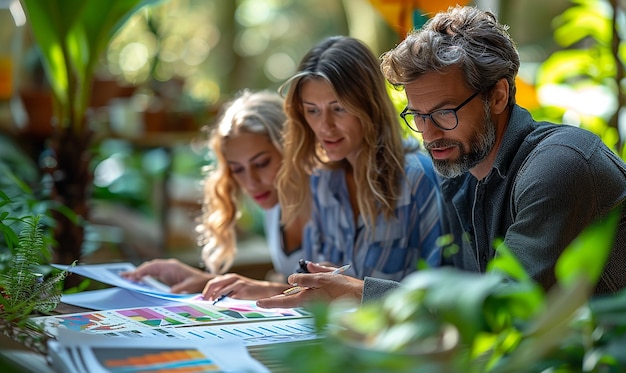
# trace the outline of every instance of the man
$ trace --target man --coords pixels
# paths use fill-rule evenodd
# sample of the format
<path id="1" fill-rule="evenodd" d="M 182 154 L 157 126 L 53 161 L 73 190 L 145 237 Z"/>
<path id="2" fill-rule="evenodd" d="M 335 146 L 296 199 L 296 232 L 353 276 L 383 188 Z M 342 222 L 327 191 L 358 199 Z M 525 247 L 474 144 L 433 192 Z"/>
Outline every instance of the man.
<path id="1" fill-rule="evenodd" d="M 454 267 L 484 273 L 488 261 L 495 256 L 494 244 L 496 239 L 502 239 L 532 277 L 546 289 L 555 283 L 554 266 L 561 253 L 588 225 L 614 209 L 624 207 L 626 199 L 626 165 L 592 133 L 572 126 L 535 122 L 529 113 L 515 103 L 515 79 L 520 64 L 517 50 L 505 27 L 498 22 L 493 14 L 471 7 L 457 6 L 435 16 L 420 30 L 410 35 L 394 49 L 383 55 L 381 67 L 386 78 L 394 84 L 404 86 L 409 104 L 401 115 L 411 129 L 422 134 L 425 148 L 432 157 L 436 169 L 444 178 L 442 187 L 452 232 L 461 245 L 459 252 L 452 257 Z M 615 292 L 626 286 L 626 216 L 623 209 L 613 248 L 595 292 L 599 294 Z"/>
<path id="2" fill-rule="evenodd" d="M 438 173 L 444 177 L 442 188 L 451 232 L 461 248 L 450 260 L 455 267 L 476 272 L 485 272 L 487 263 L 495 256 L 494 243 L 501 238 L 532 277 L 547 290 L 555 283 L 554 266 L 561 253 L 588 225 L 615 209 L 622 209 L 612 251 L 595 291 L 596 294 L 613 293 L 626 286 L 626 210 L 626 164 L 592 133 L 572 126 L 535 122 L 528 111 L 515 104 L 515 79 L 520 65 L 518 53 L 504 25 L 499 24 L 494 15 L 476 8 L 457 6 L 436 15 L 419 30 L 411 34 L 396 47 L 382 56 L 381 70 L 389 82 L 405 88 L 409 106 L 400 114 L 411 129 L 422 134 L 424 144 Z M 357 295 L 360 289 L 364 301 L 379 296 L 398 284 L 366 277 L 363 288 L 355 282 L 345 283 L 341 290 Z M 294 275 L 288 280 L 313 287 L 327 275 Z M 278 298 L 264 305 L 289 305 L 288 297 Z"/>

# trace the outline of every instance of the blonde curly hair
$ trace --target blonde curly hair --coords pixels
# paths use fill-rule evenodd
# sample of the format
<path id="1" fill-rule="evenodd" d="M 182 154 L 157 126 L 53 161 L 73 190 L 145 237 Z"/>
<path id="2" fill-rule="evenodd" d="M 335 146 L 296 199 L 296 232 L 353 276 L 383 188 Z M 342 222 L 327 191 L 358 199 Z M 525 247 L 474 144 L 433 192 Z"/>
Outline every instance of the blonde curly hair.
<path id="1" fill-rule="evenodd" d="M 238 206 L 242 196 L 242 189 L 235 180 L 228 166 L 222 150 L 225 139 L 244 133 L 267 135 L 276 148 L 282 153 L 281 131 L 286 118 L 283 109 L 283 99 L 276 93 L 265 91 L 253 92 L 249 90 L 243 90 L 235 98 L 224 105 L 218 121 L 212 128 L 204 127 L 210 134 L 208 145 L 214 158 L 211 166 L 204 169 L 202 213 L 200 217 L 200 223 L 197 227 L 199 243 L 202 248 L 202 259 L 206 269 L 212 273 L 220 274 L 226 272 L 231 266 L 237 253 L 236 240 L 236 222 L 240 215 Z"/>

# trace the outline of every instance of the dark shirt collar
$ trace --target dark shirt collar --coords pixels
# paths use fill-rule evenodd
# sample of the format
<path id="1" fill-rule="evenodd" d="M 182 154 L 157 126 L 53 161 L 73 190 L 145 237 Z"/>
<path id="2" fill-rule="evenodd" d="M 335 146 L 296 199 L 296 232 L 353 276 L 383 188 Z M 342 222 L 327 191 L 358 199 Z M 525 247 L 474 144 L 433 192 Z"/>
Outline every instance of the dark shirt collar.
<path id="1" fill-rule="evenodd" d="M 506 177 L 512 161 L 528 135 L 535 129 L 535 123 L 530 113 L 526 110 L 515 104 L 510 115 L 509 121 L 501 142 L 500 147 L 492 168 L 488 176 L 489 178 L 495 171 L 502 178 Z M 528 125 L 532 123 L 534 125 Z"/>

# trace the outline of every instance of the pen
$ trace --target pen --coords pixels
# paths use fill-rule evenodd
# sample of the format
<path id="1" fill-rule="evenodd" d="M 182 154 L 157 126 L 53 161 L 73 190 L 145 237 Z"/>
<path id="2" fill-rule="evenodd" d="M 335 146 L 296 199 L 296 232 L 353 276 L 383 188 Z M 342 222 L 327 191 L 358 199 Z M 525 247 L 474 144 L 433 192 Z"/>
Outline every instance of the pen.
<path id="1" fill-rule="evenodd" d="M 294 285 L 294 286 L 284 291 L 283 292 L 284 295 L 293 295 L 298 293 L 305 289 L 304 288 L 296 285 Z"/>
<path id="2" fill-rule="evenodd" d="M 228 293 L 220 295 L 212 304 L 213 305 L 221 301 L 232 294 L 234 291 L 232 290 L 228 292 Z"/>
<path id="3" fill-rule="evenodd" d="M 299 268 L 297 271 L 297 273 L 309 273 L 307 266 L 308 263 L 309 262 L 303 259 L 300 259 L 299 262 Z"/>
<path id="4" fill-rule="evenodd" d="M 293 284 L 293 287 L 290 288 L 285 290 L 282 294 L 285 295 L 293 295 L 298 293 L 308 288 L 297 286 L 297 284 Z M 340 274 L 344 272 L 350 268 L 352 266 L 349 264 L 347 264 L 338 268 L 337 268 L 330 273 L 332 275 Z"/>
<path id="5" fill-rule="evenodd" d="M 346 264 L 346 265 L 340 267 L 331 272 L 331 274 L 335 275 L 336 274 L 340 274 L 344 272 L 350 268 L 351 266 L 350 264 Z"/>

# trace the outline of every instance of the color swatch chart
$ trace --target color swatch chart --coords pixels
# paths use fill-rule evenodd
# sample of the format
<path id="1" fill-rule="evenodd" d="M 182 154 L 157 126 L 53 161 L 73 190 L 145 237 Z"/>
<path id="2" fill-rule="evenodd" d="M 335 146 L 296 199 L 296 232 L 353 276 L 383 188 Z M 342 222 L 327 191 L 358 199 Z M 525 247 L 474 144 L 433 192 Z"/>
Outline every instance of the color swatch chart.
<path id="1" fill-rule="evenodd" d="M 91 334 L 96 334 L 111 337 L 120 337 L 141 339 L 151 337 L 164 337 L 168 340 L 193 341 L 203 340 L 209 343 L 237 339 L 243 342 L 244 346 L 256 346 L 297 341 L 314 340 L 321 337 L 315 329 L 313 318 L 287 319 L 264 320 L 253 322 L 242 322 L 180 327 L 128 327 L 116 329 L 108 329 L 96 332 L 87 331 Z M 81 330 L 72 330 L 77 332 Z"/>
<path id="2" fill-rule="evenodd" d="M 145 307 L 99 311 L 62 315 L 49 316 L 32 318 L 31 322 L 42 323 L 46 329 L 65 328 L 70 330 L 105 334 L 114 331 L 135 331 L 147 328 L 161 328 L 191 326 L 220 323 L 244 322 L 251 321 L 310 317 L 303 311 L 292 309 L 263 309 L 258 307 L 252 302 L 243 302 L 226 306 L 213 305 L 209 302 L 194 302 L 184 304 L 159 307 Z"/>
<path id="3" fill-rule="evenodd" d="M 217 372 L 221 371 L 214 361 L 205 355 L 201 351 L 190 349 L 168 349 L 164 348 L 158 349 L 152 349 L 134 348 L 135 349 L 106 348 L 100 347 L 92 349 L 94 356 L 102 366 L 112 373 L 119 372 L 129 373 L 136 372 L 182 372 L 186 373 L 203 372 Z"/>
<path id="4" fill-rule="evenodd" d="M 320 337 L 316 332 L 313 319 L 303 319 L 275 320 L 252 323 L 213 325 L 190 327 L 176 329 L 176 338 L 181 338 L 191 340 L 217 341 L 235 337 L 243 341 L 244 345 L 249 346 L 254 346 L 288 342 L 319 339 Z"/>

